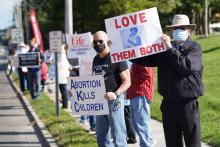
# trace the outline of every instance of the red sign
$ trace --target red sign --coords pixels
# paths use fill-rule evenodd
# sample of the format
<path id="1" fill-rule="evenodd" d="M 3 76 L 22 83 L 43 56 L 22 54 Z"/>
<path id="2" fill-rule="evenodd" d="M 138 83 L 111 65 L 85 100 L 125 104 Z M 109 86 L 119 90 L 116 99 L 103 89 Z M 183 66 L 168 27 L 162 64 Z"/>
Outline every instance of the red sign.
<path id="1" fill-rule="evenodd" d="M 34 36 L 39 46 L 41 51 L 44 51 L 44 47 L 42 38 L 38 23 L 36 16 L 36 13 L 34 9 L 31 9 L 31 16 L 32 30 L 33 30 Z"/>

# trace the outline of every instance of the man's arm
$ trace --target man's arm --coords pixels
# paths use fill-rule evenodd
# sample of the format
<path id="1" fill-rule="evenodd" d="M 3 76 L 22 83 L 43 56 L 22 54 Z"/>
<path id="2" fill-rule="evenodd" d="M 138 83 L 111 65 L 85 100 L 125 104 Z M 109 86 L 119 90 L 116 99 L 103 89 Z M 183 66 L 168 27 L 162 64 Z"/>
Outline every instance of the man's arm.
<path id="1" fill-rule="evenodd" d="M 123 71 L 120 73 L 121 80 L 122 78 L 122 83 L 118 89 L 117 88 L 116 92 L 108 92 L 105 94 L 105 98 L 109 100 L 117 99 L 117 97 L 123 93 L 130 87 L 131 83 L 130 77 L 130 73 L 129 69 L 127 69 Z"/>
<path id="2" fill-rule="evenodd" d="M 191 73 L 196 71 L 200 71 L 202 67 L 202 54 L 200 45 L 198 43 L 194 43 L 189 50 L 188 54 L 186 55 L 182 55 L 182 53 L 178 50 L 171 49 L 169 53 L 170 53 L 170 59 L 174 66 L 175 71 L 179 73 L 179 74 L 186 75 L 191 74 Z"/>
<path id="3" fill-rule="evenodd" d="M 130 73 L 129 69 L 126 70 L 120 73 L 120 76 L 122 80 L 122 84 L 120 86 L 116 91 L 117 95 L 121 95 L 123 93 L 129 88 L 131 84 Z"/>

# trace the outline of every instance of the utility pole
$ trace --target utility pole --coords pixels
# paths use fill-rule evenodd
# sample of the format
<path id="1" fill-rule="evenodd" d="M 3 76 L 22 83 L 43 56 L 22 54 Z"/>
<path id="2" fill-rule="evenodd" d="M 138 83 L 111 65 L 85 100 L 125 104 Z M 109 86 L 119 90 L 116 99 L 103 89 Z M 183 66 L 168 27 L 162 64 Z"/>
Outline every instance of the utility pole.
<path id="1" fill-rule="evenodd" d="M 72 4 L 72 0 L 65 0 L 65 34 L 73 34 L 73 13 Z"/>
<path id="2" fill-rule="evenodd" d="M 65 0 L 65 34 L 73 34 L 73 23 L 72 19 L 73 21 L 72 16 L 72 0 Z M 55 63 L 56 77 L 56 88 L 55 86 L 56 90 L 56 113 L 58 117 L 60 113 L 59 112 L 59 95 L 58 91 L 59 89 L 59 85 L 58 78 L 59 80 L 58 71 L 58 62 L 57 64 L 58 57 L 58 53 L 56 52 L 54 52 L 55 59 Z"/>
<path id="3" fill-rule="evenodd" d="M 205 25 L 205 27 L 204 25 L 205 29 L 205 37 L 208 37 L 208 27 L 209 29 L 208 22 L 208 0 L 205 0 L 205 13 L 204 17 L 206 17 L 204 19 L 205 23 L 204 21 Z"/>
<path id="4" fill-rule="evenodd" d="M 23 0 L 24 10 L 25 15 L 24 13 L 25 24 L 26 28 L 25 26 L 25 32 L 26 36 L 25 34 L 26 42 L 28 44 L 30 36 L 29 33 L 29 19 L 28 21 L 29 17 L 28 14 L 29 16 L 28 11 L 28 5 L 26 1 L 24 0 Z"/>

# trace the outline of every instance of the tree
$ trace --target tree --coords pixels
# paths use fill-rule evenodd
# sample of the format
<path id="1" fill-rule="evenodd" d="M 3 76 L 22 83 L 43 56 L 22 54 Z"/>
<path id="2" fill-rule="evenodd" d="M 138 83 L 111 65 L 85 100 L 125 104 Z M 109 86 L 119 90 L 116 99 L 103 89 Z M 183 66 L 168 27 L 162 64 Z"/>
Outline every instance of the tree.
<path id="1" fill-rule="evenodd" d="M 45 48 L 48 48 L 49 36 L 49 31 L 56 30 L 60 30 L 64 31 L 64 1 L 51 0 L 47 0 L 45 4 L 39 9 L 37 11 L 37 16 L 39 23 L 39 25 L 42 35 L 45 46 Z"/>

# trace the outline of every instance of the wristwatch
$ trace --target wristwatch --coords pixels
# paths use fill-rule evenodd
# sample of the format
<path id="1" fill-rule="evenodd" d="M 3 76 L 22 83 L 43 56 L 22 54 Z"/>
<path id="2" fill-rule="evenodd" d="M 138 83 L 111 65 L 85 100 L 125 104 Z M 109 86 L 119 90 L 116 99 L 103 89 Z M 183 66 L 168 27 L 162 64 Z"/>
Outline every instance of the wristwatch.
<path id="1" fill-rule="evenodd" d="M 121 95 L 117 92 L 119 91 L 116 91 L 114 92 L 117 97 L 119 97 Z"/>

